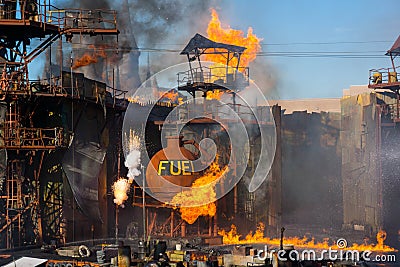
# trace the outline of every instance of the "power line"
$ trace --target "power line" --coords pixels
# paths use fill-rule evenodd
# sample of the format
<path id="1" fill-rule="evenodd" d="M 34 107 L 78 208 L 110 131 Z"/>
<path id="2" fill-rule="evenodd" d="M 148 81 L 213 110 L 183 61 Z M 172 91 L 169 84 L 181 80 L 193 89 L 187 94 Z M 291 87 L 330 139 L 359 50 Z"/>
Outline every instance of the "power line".
<path id="1" fill-rule="evenodd" d="M 280 43 L 267 43 L 263 42 L 259 43 L 259 45 L 266 46 L 276 46 L 280 45 L 284 46 L 289 45 L 323 45 L 344 44 L 355 44 L 384 43 L 393 43 L 393 40 L 373 40 L 369 41 L 342 41 L 322 42 L 300 42 Z M 177 43 L 154 43 L 151 45 L 159 46 L 157 45 L 166 46 L 184 46 L 187 44 Z M 257 45 L 255 44 L 246 44 L 249 45 Z"/>
<path id="2" fill-rule="evenodd" d="M 343 41 L 325 42 L 301 42 L 283 43 L 263 43 L 262 41 L 261 45 L 323 45 L 342 44 L 358 44 L 377 43 L 393 43 L 393 40 L 389 41 L 375 40 L 377 41 Z"/>
<path id="3" fill-rule="evenodd" d="M 273 57 L 312 58 L 351 58 L 355 59 L 370 58 L 383 58 L 387 57 L 383 54 L 387 51 L 379 50 L 367 50 L 365 51 L 264 51 L 256 53 L 251 53 L 261 57 Z M 138 52 L 155 53 L 169 53 L 177 55 L 175 56 L 180 56 L 181 49 L 173 49 L 157 48 L 143 47 L 137 48 L 125 47 L 111 48 L 112 47 L 103 49 L 101 50 L 107 52 L 124 53 L 128 53 L 134 51 Z M 90 48 L 86 47 L 74 48 L 74 50 L 83 51 L 94 51 L 97 49 Z"/>

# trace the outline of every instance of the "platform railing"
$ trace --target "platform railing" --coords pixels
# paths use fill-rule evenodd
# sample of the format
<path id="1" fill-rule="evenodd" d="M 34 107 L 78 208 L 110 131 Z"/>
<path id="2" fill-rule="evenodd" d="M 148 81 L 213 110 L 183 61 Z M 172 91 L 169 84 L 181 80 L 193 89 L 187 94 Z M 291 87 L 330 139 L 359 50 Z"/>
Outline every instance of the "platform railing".
<path id="1" fill-rule="evenodd" d="M 178 79 L 178 87 L 186 86 L 197 83 L 216 83 L 214 84 L 229 86 L 227 87 L 240 85 L 247 86 L 249 83 L 249 67 L 239 67 L 237 72 L 234 68 L 222 66 L 207 67 L 200 67 L 192 68 L 189 70 L 177 73 Z"/>
<path id="2" fill-rule="evenodd" d="M 63 128 L 34 128 L 12 127 L 4 126 L 6 127 L 0 127 L 0 130 L 2 133 L 0 148 L 4 148 L 8 149 L 12 148 L 29 149 L 41 149 L 65 147 L 68 145 L 68 138 L 66 138 Z"/>
<path id="3" fill-rule="evenodd" d="M 102 29 L 107 30 L 117 30 L 117 12 L 113 10 L 109 10 L 95 9 L 92 10 L 88 9 L 58 9 L 54 8 L 54 9 L 47 11 L 47 23 L 49 23 L 57 26 L 64 31 L 93 31 Z"/>
<path id="4" fill-rule="evenodd" d="M 29 0 L 25 1 L 13 0 L 6 0 L 4 1 L 0 1 L 0 20 L 34 21 L 36 22 L 52 24 L 65 31 L 73 29 L 83 31 L 100 29 L 117 30 L 117 12 L 114 10 L 92 9 L 59 9 L 46 0 L 38 1 Z"/>
<path id="5" fill-rule="evenodd" d="M 381 84 L 388 84 L 388 85 L 399 82 L 400 80 L 400 73 L 395 70 L 400 70 L 400 66 L 399 66 L 394 69 L 392 68 L 394 67 L 388 68 L 373 69 L 369 70 L 369 85 L 372 86 L 378 86 Z"/>
<path id="6" fill-rule="evenodd" d="M 0 20 L 15 20 L 24 22 L 27 21 L 31 21 L 43 23 L 47 23 L 52 18 L 49 18 L 49 13 L 51 16 L 51 12 L 59 11 L 60 9 L 52 5 L 50 0 L 42 0 L 38 1 L 30 0 L 25 1 L 13 0 L 4 0 L 0 2 Z"/>
<path id="7" fill-rule="evenodd" d="M 44 21 L 44 17 L 48 8 L 47 4 L 35 1 L 27 1 L 9 0 L 1 1 L 0 6 L 0 20 L 20 20 L 25 21 L 23 20 L 42 22 Z"/>

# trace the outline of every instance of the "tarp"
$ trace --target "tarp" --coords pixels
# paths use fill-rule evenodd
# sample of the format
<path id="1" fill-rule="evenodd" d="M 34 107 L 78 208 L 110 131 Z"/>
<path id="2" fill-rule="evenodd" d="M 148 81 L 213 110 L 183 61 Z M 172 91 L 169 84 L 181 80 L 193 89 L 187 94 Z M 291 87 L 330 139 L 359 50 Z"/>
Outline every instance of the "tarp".
<path id="1" fill-rule="evenodd" d="M 104 122 L 104 111 L 98 107 L 88 106 L 74 106 L 75 118 L 78 118 L 74 132 L 73 142 L 66 152 L 62 161 L 63 169 L 66 175 L 74 197 L 83 214 L 94 221 L 101 221 L 100 210 L 99 212 L 98 190 L 99 176 L 106 154 L 106 148 L 100 146 L 100 140 L 101 132 Z"/>
<path id="2" fill-rule="evenodd" d="M 11 262 L 9 264 L 5 265 L 2 266 L 4 267 L 35 267 L 40 265 L 48 261 L 47 259 L 43 259 L 28 257 L 21 257 L 21 258 Z"/>
<path id="3" fill-rule="evenodd" d="M 91 219 L 101 221 L 98 199 L 98 177 L 106 154 L 106 150 L 100 147 L 95 143 L 83 143 L 78 141 L 73 141 L 73 143 L 66 153 L 64 157 L 62 165 L 67 177 L 74 196 L 79 207 L 86 216 Z"/>
<path id="4" fill-rule="evenodd" d="M 197 49 L 224 49 L 227 51 L 241 53 L 247 48 L 239 46 L 215 42 L 197 33 L 189 42 L 180 54 L 182 55 L 186 55 L 195 54 Z M 207 53 L 205 50 L 204 54 Z"/>

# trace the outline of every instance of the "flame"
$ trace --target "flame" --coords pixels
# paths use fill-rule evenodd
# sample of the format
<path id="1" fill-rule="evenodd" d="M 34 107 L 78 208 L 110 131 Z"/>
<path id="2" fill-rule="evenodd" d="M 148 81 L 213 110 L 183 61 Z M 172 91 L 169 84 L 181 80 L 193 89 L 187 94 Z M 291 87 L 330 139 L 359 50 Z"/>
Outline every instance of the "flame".
<path id="1" fill-rule="evenodd" d="M 216 203 L 215 205 L 216 198 L 215 185 L 216 181 L 223 178 L 227 173 L 229 169 L 227 165 L 221 169 L 218 163 L 218 157 L 217 157 L 210 165 L 207 171 L 192 184 L 192 188 L 196 188 L 196 190 L 189 190 L 181 192 L 174 196 L 171 203 L 174 205 L 180 205 L 179 210 L 181 214 L 181 218 L 187 222 L 187 223 L 192 224 L 196 221 L 199 216 L 208 216 L 213 217 L 216 213 Z M 207 203 L 209 204 L 202 204 Z"/>
<path id="2" fill-rule="evenodd" d="M 208 100 L 217 99 L 215 100 L 220 100 L 222 95 L 224 94 L 224 92 L 217 89 L 212 91 L 207 91 L 206 94 L 206 99 Z"/>
<path id="3" fill-rule="evenodd" d="M 129 96 L 128 99 L 129 102 L 132 103 L 140 104 L 141 105 L 145 105 L 145 99 L 140 97 L 141 96 L 134 96 L 136 97 Z"/>
<path id="4" fill-rule="evenodd" d="M 171 91 L 163 92 L 159 92 L 159 97 L 163 99 L 167 99 L 172 102 L 176 102 L 178 98 L 178 92 L 173 90 L 169 90 Z"/>
<path id="5" fill-rule="evenodd" d="M 140 96 L 136 95 L 135 97 L 130 96 L 127 100 L 132 103 L 138 104 L 143 106 L 148 105 L 152 105 L 165 106 L 169 107 L 176 106 L 180 104 L 184 103 L 184 101 L 183 97 L 180 97 L 178 92 L 174 90 L 172 90 L 165 92 L 158 91 L 158 90 L 153 88 L 153 93 L 151 94 Z"/>
<path id="6" fill-rule="evenodd" d="M 338 248 L 338 247 L 335 241 L 331 242 L 328 237 L 321 242 L 316 242 L 314 238 L 309 238 L 305 236 L 303 238 L 297 237 L 284 237 L 283 244 L 289 244 L 294 245 L 295 248 L 322 249 L 334 249 L 351 250 L 366 251 L 366 250 L 378 252 L 389 252 L 398 251 L 393 248 L 384 244 L 384 240 L 386 239 L 386 231 L 380 230 L 377 234 L 377 244 L 361 244 L 353 243 L 352 245 L 345 248 Z M 265 244 L 280 246 L 280 238 L 274 238 L 264 237 L 264 232 L 265 226 L 263 223 L 259 223 L 256 231 L 254 234 L 251 232 L 243 239 L 241 239 L 241 235 L 237 233 L 237 228 L 235 225 L 231 225 L 231 228 L 229 232 L 222 230 L 218 231 L 218 234 L 223 237 L 223 244 L 238 244 L 261 243 L 267 243 Z"/>
<path id="7" fill-rule="evenodd" d="M 112 188 L 114 195 L 114 203 L 119 206 L 121 206 L 125 200 L 126 201 L 128 199 L 128 195 L 127 194 L 129 191 L 131 183 L 129 183 L 128 179 L 123 178 L 119 178 L 113 185 Z"/>
<path id="8" fill-rule="evenodd" d="M 86 52 L 79 58 L 75 60 L 72 69 L 76 69 L 81 67 L 91 65 L 89 64 L 97 63 L 99 58 L 106 58 L 107 56 L 105 50 L 106 46 L 102 45 L 99 46 L 89 45 L 88 48 L 94 50 L 91 52 Z"/>
<path id="9" fill-rule="evenodd" d="M 224 43 L 246 47 L 247 49 L 241 54 L 240 60 L 239 67 L 246 67 L 256 58 L 256 54 L 261 51 L 260 39 L 253 32 L 253 30 L 250 26 L 247 31 L 247 35 L 245 36 L 243 31 L 239 30 L 232 29 L 228 26 L 222 29 L 218 14 L 216 10 L 212 9 L 212 18 L 208 25 L 207 32 L 208 38 L 214 41 Z M 226 56 L 219 54 L 206 54 L 205 57 L 206 60 L 226 65 Z M 236 68 L 239 59 L 235 57 L 229 62 L 229 66 Z"/>

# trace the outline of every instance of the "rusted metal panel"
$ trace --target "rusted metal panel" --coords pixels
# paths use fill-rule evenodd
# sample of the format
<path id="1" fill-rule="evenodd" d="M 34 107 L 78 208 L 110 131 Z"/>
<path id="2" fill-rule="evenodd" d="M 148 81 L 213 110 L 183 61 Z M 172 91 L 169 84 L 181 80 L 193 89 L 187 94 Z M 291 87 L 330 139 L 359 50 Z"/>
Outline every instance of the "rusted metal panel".
<path id="1" fill-rule="evenodd" d="M 382 192 L 380 187 L 381 179 L 380 175 L 379 126 L 377 122 L 380 115 L 376 107 L 376 99 L 375 94 L 367 93 L 351 96 L 342 100 L 342 128 L 341 132 L 342 164 L 343 196 L 343 227 L 351 230 L 363 229 L 367 234 L 378 230 L 382 225 L 381 202 L 380 197 Z"/>

